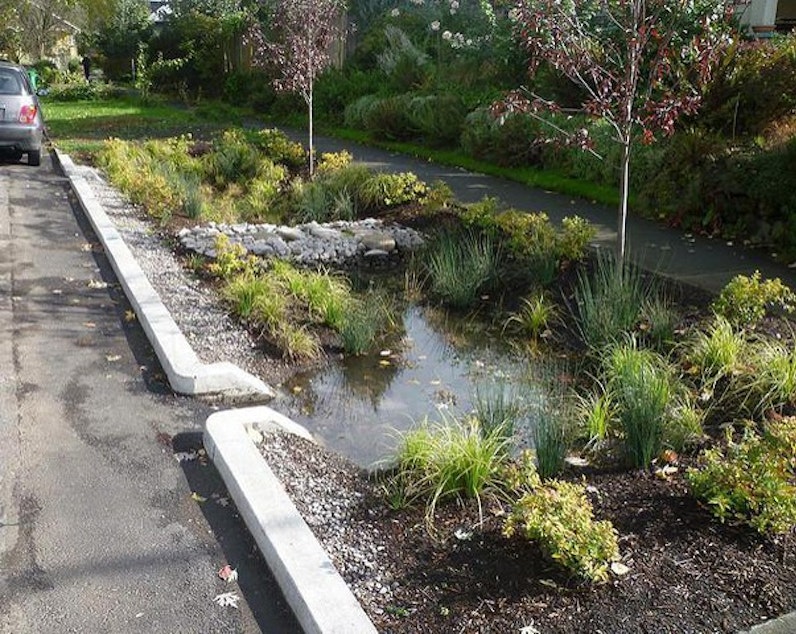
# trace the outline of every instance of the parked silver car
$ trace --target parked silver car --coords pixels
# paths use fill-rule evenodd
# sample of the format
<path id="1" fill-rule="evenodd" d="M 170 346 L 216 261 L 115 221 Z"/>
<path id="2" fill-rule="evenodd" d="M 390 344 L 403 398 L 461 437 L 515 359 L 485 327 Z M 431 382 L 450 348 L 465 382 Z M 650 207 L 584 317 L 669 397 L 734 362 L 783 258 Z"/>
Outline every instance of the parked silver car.
<path id="1" fill-rule="evenodd" d="M 26 70 L 21 66 L 7 62 L 0 61 L 0 151 L 4 151 L 19 159 L 23 154 L 27 154 L 28 164 L 34 166 L 40 165 L 44 124 L 37 96 Z"/>

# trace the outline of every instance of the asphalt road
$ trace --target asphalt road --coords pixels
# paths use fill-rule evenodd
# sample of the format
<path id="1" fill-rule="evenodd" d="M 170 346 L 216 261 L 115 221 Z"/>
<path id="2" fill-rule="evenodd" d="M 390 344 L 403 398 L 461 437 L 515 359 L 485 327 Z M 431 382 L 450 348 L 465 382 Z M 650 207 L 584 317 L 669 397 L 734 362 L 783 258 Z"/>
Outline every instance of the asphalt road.
<path id="1" fill-rule="evenodd" d="M 175 395 L 166 387 L 154 356 L 134 318 L 95 239 L 70 196 L 67 184 L 45 155 L 42 168 L 0 162 L 0 633 L 41 634 L 276 632 L 280 634 L 300 631 L 233 506 L 226 506 L 225 489 L 213 467 L 198 461 L 179 463 L 173 452 L 199 447 L 201 426 L 212 407 L 196 400 Z M 242 598 L 237 609 L 214 604 L 215 595 L 232 591 Z M 240 581 L 226 584 L 216 574 L 227 562 L 238 569 Z M 193 500 L 194 491 L 207 501 Z"/>

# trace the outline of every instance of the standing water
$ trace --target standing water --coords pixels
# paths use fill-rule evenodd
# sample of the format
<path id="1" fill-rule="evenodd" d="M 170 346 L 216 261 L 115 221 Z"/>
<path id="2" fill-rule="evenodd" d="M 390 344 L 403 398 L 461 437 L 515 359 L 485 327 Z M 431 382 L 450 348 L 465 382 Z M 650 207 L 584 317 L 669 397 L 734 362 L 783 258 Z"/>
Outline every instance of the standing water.
<path id="1" fill-rule="evenodd" d="M 414 306 L 403 314 L 405 336 L 395 345 L 371 355 L 343 358 L 318 371 L 299 374 L 285 385 L 286 393 L 275 404 L 276 408 L 306 427 L 327 447 L 344 455 L 363 467 L 374 467 L 388 464 L 399 442 L 399 432 L 410 429 L 426 419 L 437 421 L 447 414 L 460 415 L 472 412 L 475 392 L 491 385 L 518 385 L 524 375 L 525 362 L 505 346 L 496 335 L 490 334 L 473 320 L 455 318 L 442 311 Z"/>

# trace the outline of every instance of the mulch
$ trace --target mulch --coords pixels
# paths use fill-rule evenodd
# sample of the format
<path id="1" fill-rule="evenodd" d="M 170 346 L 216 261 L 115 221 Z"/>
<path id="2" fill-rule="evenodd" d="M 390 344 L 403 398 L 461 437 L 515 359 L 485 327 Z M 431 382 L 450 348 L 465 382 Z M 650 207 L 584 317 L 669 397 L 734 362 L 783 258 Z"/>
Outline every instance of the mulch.
<path id="1" fill-rule="evenodd" d="M 455 537 L 456 529 L 468 529 L 478 517 L 474 505 L 451 503 L 438 510 L 435 537 L 429 535 L 421 509 L 385 512 L 375 519 L 388 547 L 394 597 L 383 613 L 371 615 L 380 631 L 394 633 L 464 632 L 541 634 L 590 632 L 611 634 L 736 632 L 796 608 L 796 534 L 767 540 L 745 526 L 718 523 L 689 493 L 681 471 L 664 480 L 649 472 L 610 472 L 588 475 L 589 495 L 598 518 L 611 520 L 619 533 L 622 560 L 630 572 L 599 585 L 589 585 L 568 576 L 545 558 L 535 545 L 517 537 L 508 539 L 501 535 L 503 509 L 494 503 L 486 505 L 484 525 L 465 540 Z"/>

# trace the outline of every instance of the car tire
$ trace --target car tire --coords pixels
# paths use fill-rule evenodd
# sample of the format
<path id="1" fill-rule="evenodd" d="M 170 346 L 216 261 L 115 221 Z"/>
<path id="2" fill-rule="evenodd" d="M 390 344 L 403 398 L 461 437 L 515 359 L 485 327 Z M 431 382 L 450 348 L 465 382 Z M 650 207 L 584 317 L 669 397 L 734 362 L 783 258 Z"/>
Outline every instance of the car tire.
<path id="1" fill-rule="evenodd" d="M 41 162 L 41 150 L 32 150 L 27 152 L 28 160 L 28 164 L 31 166 L 40 166 Z"/>

